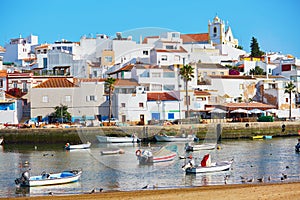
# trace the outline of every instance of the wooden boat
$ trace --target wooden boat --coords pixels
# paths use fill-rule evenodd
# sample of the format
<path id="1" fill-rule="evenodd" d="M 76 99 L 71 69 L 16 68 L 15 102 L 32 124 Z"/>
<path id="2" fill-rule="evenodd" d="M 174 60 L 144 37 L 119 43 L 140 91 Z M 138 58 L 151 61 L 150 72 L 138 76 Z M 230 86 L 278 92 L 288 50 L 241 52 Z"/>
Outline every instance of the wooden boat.
<path id="1" fill-rule="evenodd" d="M 215 149 L 216 145 L 217 144 L 204 143 L 206 144 L 195 144 L 193 145 L 189 143 L 187 143 L 185 147 L 185 150 L 188 151 L 193 151 L 206 150 L 210 150 Z"/>
<path id="2" fill-rule="evenodd" d="M 63 147 L 67 150 L 80 149 L 86 149 L 90 148 L 91 144 L 92 143 L 88 142 L 84 144 L 70 145 L 70 143 L 66 143 L 65 147 Z"/>
<path id="3" fill-rule="evenodd" d="M 103 150 L 99 153 L 101 153 L 101 155 L 110 155 L 119 154 L 123 154 L 126 152 L 122 149 L 105 149 L 107 150 Z"/>
<path id="4" fill-rule="evenodd" d="M 184 169 L 186 173 L 190 173 L 194 174 L 199 173 L 204 173 L 217 172 L 222 171 L 229 170 L 233 162 L 232 160 L 230 161 L 224 161 L 212 163 L 210 164 L 212 165 L 203 167 L 201 166 L 193 166 L 189 163 L 188 163 L 184 166 L 183 167 L 183 171 Z"/>
<path id="5" fill-rule="evenodd" d="M 157 151 L 147 150 L 142 150 L 138 149 L 136 152 L 136 156 L 138 157 L 139 163 L 140 164 L 150 164 L 162 162 L 173 161 L 177 154 L 177 145 L 171 145 L 173 146 L 162 147 L 158 150 Z"/>
<path id="6" fill-rule="evenodd" d="M 270 135 L 264 135 L 264 137 L 262 138 L 267 139 L 272 139 L 272 136 Z"/>
<path id="7" fill-rule="evenodd" d="M 31 187 L 36 186 L 56 185 L 60 184 L 64 184 L 78 181 L 81 176 L 82 172 L 82 170 L 66 170 L 68 171 L 64 171 L 57 173 L 48 173 L 44 172 L 40 175 L 34 176 L 30 176 L 28 171 L 22 173 L 21 177 L 16 179 L 15 180 L 16 185 L 23 186 Z"/>
<path id="8" fill-rule="evenodd" d="M 102 136 L 98 135 L 96 136 L 99 142 L 102 143 L 136 143 L 140 142 L 140 139 L 134 135 L 131 137 L 116 137 Z"/>
<path id="9" fill-rule="evenodd" d="M 265 137 L 262 135 L 258 135 L 256 136 L 252 136 L 253 141 L 255 139 L 263 139 Z"/>
<path id="10" fill-rule="evenodd" d="M 169 136 L 165 134 L 161 135 L 154 135 L 155 138 L 157 142 L 190 142 L 194 140 L 195 136 L 196 135 L 189 135 L 187 136 L 183 135 L 180 137 L 173 136 Z"/>

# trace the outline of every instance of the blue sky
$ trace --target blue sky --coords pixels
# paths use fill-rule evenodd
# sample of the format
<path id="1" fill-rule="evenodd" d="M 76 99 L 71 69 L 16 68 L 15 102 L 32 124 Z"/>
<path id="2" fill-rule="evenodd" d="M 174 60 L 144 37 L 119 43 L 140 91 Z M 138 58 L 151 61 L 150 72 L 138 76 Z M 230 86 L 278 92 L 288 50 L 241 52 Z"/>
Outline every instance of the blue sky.
<path id="1" fill-rule="evenodd" d="M 104 1 L 94 0 L 76 1 L 58 0 L 29 0 L 25 1 L 21 0 L 2 0 L 0 16 L 1 18 L 0 45 L 3 46 L 12 38 L 17 38 L 20 34 L 25 37 L 32 33 L 39 36 L 39 43 L 52 43 L 58 40 L 63 39 L 74 41 L 79 41 L 82 35 L 94 35 L 102 33 L 110 36 L 114 36 L 116 32 L 121 32 L 125 35 L 132 32 L 139 31 L 151 33 L 147 27 L 155 27 L 161 30 L 174 30 L 183 33 L 204 33 L 208 32 L 208 20 L 212 21 L 216 14 L 223 20 L 228 22 L 232 29 L 234 37 L 238 39 L 240 44 L 248 53 L 252 36 L 257 38 L 261 50 L 266 51 L 281 52 L 285 54 L 291 54 L 300 59 L 300 1 L 296 0 L 274 0 L 270 1 L 254 0 L 248 2 L 232 0 L 197 1 L 185 0 L 174 0 L 170 1 L 158 0 L 144 1 L 134 0 L 123 1 L 119 0 Z"/>

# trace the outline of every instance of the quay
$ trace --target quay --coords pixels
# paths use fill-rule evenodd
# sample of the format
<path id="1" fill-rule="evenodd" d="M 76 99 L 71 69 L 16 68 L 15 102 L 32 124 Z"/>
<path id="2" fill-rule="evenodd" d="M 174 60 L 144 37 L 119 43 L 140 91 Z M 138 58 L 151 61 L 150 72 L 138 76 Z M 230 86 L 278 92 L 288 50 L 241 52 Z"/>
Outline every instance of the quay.
<path id="1" fill-rule="evenodd" d="M 10 129 L 5 128 L 0 130 L 0 137 L 3 137 L 6 144 L 53 144 L 70 142 L 71 143 L 81 143 L 83 138 L 85 138 L 91 142 L 97 143 L 96 135 L 123 136 L 129 136 L 134 134 L 145 141 L 152 141 L 155 134 L 165 133 L 169 135 L 177 135 L 194 133 L 200 140 L 207 138 L 211 133 L 210 127 L 214 125 L 210 124 L 183 124 L 181 125 L 175 125 L 157 126 L 153 125 L 137 126 L 127 126 L 117 127 L 119 126 L 72 128 L 32 128 Z M 275 122 L 257 122 L 235 123 L 217 123 L 220 131 L 213 131 L 220 135 L 218 135 L 218 139 L 246 139 L 256 135 L 271 135 L 275 137 L 298 136 L 300 129 L 300 121 L 277 121 Z"/>

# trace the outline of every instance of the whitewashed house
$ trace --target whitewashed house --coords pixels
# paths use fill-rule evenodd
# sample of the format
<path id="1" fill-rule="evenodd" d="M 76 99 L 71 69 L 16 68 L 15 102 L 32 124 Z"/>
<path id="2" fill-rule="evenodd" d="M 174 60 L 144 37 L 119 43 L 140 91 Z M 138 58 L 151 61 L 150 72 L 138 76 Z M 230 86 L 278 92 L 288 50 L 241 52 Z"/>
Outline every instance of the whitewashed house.
<path id="1" fill-rule="evenodd" d="M 22 100 L 5 93 L 7 92 L 3 91 L 2 89 L 0 92 L 0 124 L 19 124 L 22 118 L 22 112 L 23 114 L 22 107 Z"/>

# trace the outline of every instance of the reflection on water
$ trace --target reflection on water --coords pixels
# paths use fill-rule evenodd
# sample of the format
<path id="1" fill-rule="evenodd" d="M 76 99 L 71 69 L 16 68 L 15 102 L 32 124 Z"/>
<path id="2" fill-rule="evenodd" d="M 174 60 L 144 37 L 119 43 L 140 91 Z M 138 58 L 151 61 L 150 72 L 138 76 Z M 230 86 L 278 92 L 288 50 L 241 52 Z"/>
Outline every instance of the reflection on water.
<path id="1" fill-rule="evenodd" d="M 139 147 L 135 145 L 120 146 L 126 153 L 106 156 L 102 156 L 100 152 L 104 149 L 111 148 L 111 145 L 96 144 L 92 144 L 92 148 L 88 150 L 83 150 L 67 151 L 63 149 L 63 145 L 45 145 L 35 148 L 31 145 L 4 145 L 0 154 L 0 197 L 35 196 L 48 195 L 51 193 L 59 195 L 64 194 L 89 193 L 93 188 L 102 188 L 106 191 L 111 190 L 139 190 L 146 185 L 155 185 L 157 189 L 188 187 L 208 185 L 220 185 L 225 184 L 224 177 L 228 176 L 227 184 L 242 184 L 241 175 L 247 180 L 244 184 L 252 184 L 247 181 L 253 179 L 256 184 L 258 178 L 264 177 L 264 182 L 281 182 L 282 173 L 287 174 L 288 178 L 283 181 L 299 181 L 300 170 L 299 166 L 300 162 L 300 155 L 295 153 L 294 147 L 297 142 L 297 138 L 274 138 L 271 140 L 223 140 L 220 145 L 221 149 L 199 151 L 186 153 L 184 150 L 184 143 L 177 143 L 178 149 L 178 156 L 174 161 L 166 163 L 158 163 L 151 165 L 140 165 L 134 153 Z M 45 170 L 51 172 L 55 172 L 74 168 L 83 168 L 83 175 L 78 183 L 55 186 L 48 186 L 29 188 L 17 188 L 14 183 L 14 179 L 20 176 L 21 172 L 26 169 L 31 169 L 30 173 L 35 176 Z M 187 156 L 191 153 L 199 164 L 203 156 L 208 153 L 211 153 L 212 162 L 224 160 L 230 160 L 234 157 L 234 162 L 231 169 L 227 171 L 215 173 L 193 175 L 193 174 L 186 175 L 181 168 L 186 161 L 185 159 L 179 159 L 179 156 Z M 153 143 L 150 148 L 154 148 L 165 145 L 169 145 L 171 143 Z M 113 149 L 117 146 L 113 144 Z"/>

